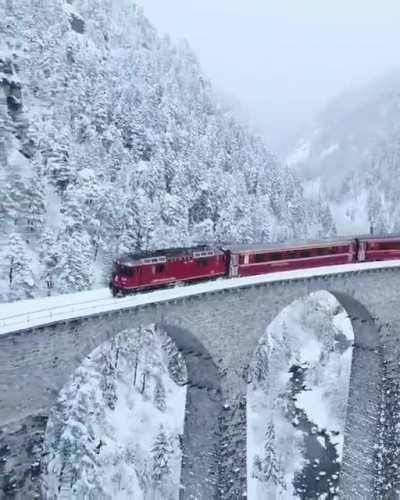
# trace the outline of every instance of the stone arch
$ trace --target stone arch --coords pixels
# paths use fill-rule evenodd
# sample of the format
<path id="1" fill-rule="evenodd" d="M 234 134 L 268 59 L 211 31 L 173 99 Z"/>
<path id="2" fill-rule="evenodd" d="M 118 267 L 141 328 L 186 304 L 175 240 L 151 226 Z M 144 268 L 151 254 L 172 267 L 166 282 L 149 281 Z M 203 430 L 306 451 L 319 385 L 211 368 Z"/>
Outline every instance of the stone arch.
<path id="1" fill-rule="evenodd" d="M 181 480 L 179 498 L 190 498 L 207 499 L 217 497 L 218 487 L 220 435 L 219 426 L 219 419 L 222 407 L 222 399 L 220 383 L 220 375 L 212 357 L 201 341 L 186 328 L 170 323 L 149 321 L 154 325 L 164 331 L 175 344 L 185 361 L 188 374 L 184 421 L 184 430 L 182 446 Z M 110 341 L 122 331 L 126 330 L 127 323 L 124 318 L 116 321 L 112 328 L 106 329 L 98 333 L 97 337 L 86 337 L 79 350 L 74 357 L 74 363 L 60 390 L 67 384 L 69 379 L 89 355 L 102 344 Z M 70 330 L 74 332 L 81 328 L 92 328 L 95 321 L 89 320 L 86 325 L 76 321 L 69 325 Z M 49 413 L 57 396 L 54 396 L 53 401 L 49 409 Z M 135 321 L 134 329 L 140 325 Z M 48 427 L 46 421 L 44 430 Z"/>
<path id="2" fill-rule="evenodd" d="M 296 298 L 291 297 L 290 302 L 282 307 L 273 317 L 271 322 L 286 308 L 302 297 L 320 291 L 325 291 L 331 294 L 346 312 L 352 326 L 354 337 L 347 408 L 346 413 L 343 453 L 339 484 L 341 498 L 373 498 L 375 449 L 379 411 L 379 403 L 382 362 L 382 353 L 379 329 L 374 319 L 366 307 L 351 294 L 319 286 L 315 287 L 311 286 L 307 289 L 305 294 L 301 294 Z"/>

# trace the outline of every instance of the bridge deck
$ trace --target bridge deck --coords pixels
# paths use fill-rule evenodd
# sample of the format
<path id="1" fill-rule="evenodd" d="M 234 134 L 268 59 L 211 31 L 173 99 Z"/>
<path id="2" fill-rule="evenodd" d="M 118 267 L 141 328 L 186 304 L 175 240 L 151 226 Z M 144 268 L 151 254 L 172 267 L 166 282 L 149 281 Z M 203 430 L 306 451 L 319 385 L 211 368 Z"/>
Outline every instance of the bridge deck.
<path id="1" fill-rule="evenodd" d="M 0 304 L 0 334 L 13 332 L 70 319 L 94 315 L 105 312 L 120 310 L 147 304 L 165 302 L 190 296 L 266 283 L 281 281 L 287 281 L 316 276 L 332 275 L 384 268 L 400 267 L 400 259 L 391 261 L 348 264 L 299 270 L 287 271 L 241 278 L 221 279 L 183 287 L 177 287 L 140 293 L 122 298 L 112 298 L 109 288 L 104 288 L 87 291 L 42 298 Z"/>

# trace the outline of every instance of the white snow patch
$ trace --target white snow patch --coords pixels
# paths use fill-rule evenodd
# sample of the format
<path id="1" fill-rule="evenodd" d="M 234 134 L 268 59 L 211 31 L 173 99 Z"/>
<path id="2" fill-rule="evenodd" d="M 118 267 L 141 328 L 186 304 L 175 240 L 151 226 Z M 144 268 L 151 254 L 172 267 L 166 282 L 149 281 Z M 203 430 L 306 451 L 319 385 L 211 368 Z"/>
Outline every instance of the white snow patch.
<path id="1" fill-rule="evenodd" d="M 329 414 L 329 403 L 324 396 L 324 388 L 316 386 L 311 389 L 303 391 L 297 396 L 296 406 L 304 410 L 311 421 L 318 425 L 318 428 L 328 430 L 332 422 L 331 417 Z"/>
<path id="2" fill-rule="evenodd" d="M 301 141 L 298 146 L 286 159 L 286 164 L 289 166 L 295 166 L 301 163 L 303 163 L 309 158 L 311 149 L 311 142 L 305 141 Z"/>
<path id="3" fill-rule="evenodd" d="M 320 155 L 320 159 L 323 159 L 331 155 L 335 152 L 339 150 L 339 144 L 332 144 L 321 152 Z"/>
<path id="4" fill-rule="evenodd" d="M 358 195 L 347 199 L 340 203 L 333 203 L 330 205 L 338 233 L 342 235 L 359 233 L 358 234 L 368 233 L 370 224 L 368 213 L 368 194 L 366 190 L 361 190 Z"/>

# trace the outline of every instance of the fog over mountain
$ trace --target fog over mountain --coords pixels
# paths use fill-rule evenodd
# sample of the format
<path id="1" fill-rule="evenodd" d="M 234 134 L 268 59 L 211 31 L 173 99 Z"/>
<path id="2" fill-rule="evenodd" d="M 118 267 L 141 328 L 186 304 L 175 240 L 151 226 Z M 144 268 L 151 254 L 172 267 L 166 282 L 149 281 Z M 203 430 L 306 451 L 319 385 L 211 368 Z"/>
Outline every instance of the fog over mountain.
<path id="1" fill-rule="evenodd" d="M 334 2 L 283 0 L 250 0 L 246 2 L 238 0 L 169 1 L 139 0 L 146 14 L 161 32 L 168 32 L 174 40 L 187 39 L 196 52 L 204 69 L 217 87 L 238 97 L 251 120 L 270 146 L 281 153 L 294 133 L 298 134 L 331 99 L 345 90 L 354 89 L 398 66 L 400 3 L 396 0 L 338 0 Z"/>
<path id="2" fill-rule="evenodd" d="M 386 76 L 360 88 L 356 91 L 339 96 L 330 103 L 316 119 L 313 127 L 302 136 L 287 157 L 287 163 L 297 169 L 297 173 L 306 179 L 306 190 L 310 197 L 328 199 L 331 205 L 338 231 L 344 233 L 373 231 L 380 233 L 400 231 L 400 223 L 398 203 L 400 192 L 400 71 L 391 73 Z"/>

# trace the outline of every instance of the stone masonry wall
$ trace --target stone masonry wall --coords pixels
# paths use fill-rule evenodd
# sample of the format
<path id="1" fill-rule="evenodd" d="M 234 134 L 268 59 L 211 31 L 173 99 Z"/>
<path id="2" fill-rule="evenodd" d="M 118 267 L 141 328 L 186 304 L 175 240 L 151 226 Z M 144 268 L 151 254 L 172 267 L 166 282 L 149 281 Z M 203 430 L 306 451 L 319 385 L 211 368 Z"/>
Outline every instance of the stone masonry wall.
<path id="1" fill-rule="evenodd" d="M 365 486 L 372 482 L 377 411 L 376 402 L 376 389 L 380 376 L 379 340 L 382 340 L 382 356 L 399 359 L 400 348 L 398 327 L 400 314 L 400 269 L 387 268 L 288 281 L 281 281 L 209 293 L 159 304 L 149 305 L 89 318 L 84 318 L 0 336 L 0 462 L 2 446 L 8 446 L 9 436 L 14 436 L 10 429 L 21 428 L 19 441 L 13 437 L 13 460 L 6 459 L 0 467 L 0 492 L 4 491 L 5 478 L 12 468 L 15 485 L 4 498 L 29 499 L 36 494 L 29 471 L 32 465 L 23 447 L 29 440 L 30 427 L 26 423 L 35 418 L 45 420 L 60 390 L 85 357 L 98 345 L 124 329 L 155 322 L 189 334 L 200 354 L 191 356 L 184 334 L 174 337 L 179 349 L 186 350 L 187 366 L 196 360 L 196 381 L 187 403 L 185 425 L 193 433 L 201 434 L 204 422 L 214 419 L 220 411 L 219 430 L 212 424 L 207 430 L 209 436 L 218 434 L 222 440 L 223 453 L 215 449 L 215 439 L 205 439 L 203 450 L 192 444 L 186 431 L 184 444 L 189 464 L 191 450 L 198 455 L 200 475 L 194 477 L 182 470 L 182 479 L 189 491 L 197 492 L 199 498 L 230 498 L 245 494 L 246 489 L 245 450 L 246 423 L 244 407 L 247 369 L 258 340 L 274 317 L 294 300 L 317 290 L 328 290 L 336 295 L 345 308 L 362 308 L 350 314 L 355 334 L 355 345 L 344 450 L 342 498 L 364 498 Z M 190 405 L 205 413 L 197 416 L 198 422 L 190 421 Z M 204 395 L 206 390 L 212 409 L 211 413 L 199 402 Z M 204 483 L 213 485 L 203 496 L 200 492 Z M 215 479 L 215 464 L 220 461 L 219 480 Z M 235 423 L 230 425 L 226 412 L 235 416 Z M 204 377 L 210 370 L 214 373 L 211 378 Z M 239 458 L 235 461 L 231 460 L 232 455 Z M 181 498 L 190 498 L 183 492 Z"/>

